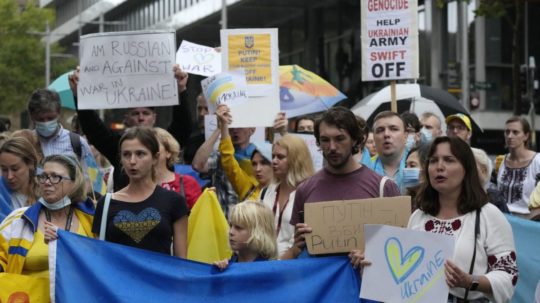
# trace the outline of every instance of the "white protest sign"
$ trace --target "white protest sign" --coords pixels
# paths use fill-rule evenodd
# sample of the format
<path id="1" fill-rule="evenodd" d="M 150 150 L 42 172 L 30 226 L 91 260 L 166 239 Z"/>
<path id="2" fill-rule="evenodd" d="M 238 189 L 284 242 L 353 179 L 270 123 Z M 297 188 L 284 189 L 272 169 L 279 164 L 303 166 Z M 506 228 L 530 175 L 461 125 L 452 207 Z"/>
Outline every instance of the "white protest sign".
<path id="1" fill-rule="evenodd" d="M 80 77 L 78 85 L 78 109 L 86 109 L 122 108 L 178 105 L 178 90 L 173 70 L 175 51 L 175 32 L 115 32 L 109 33 L 93 34 L 82 36 L 80 40 Z"/>
<path id="2" fill-rule="evenodd" d="M 244 71 L 243 69 L 237 69 L 237 70 L 225 72 L 209 77 L 201 81 L 202 90 L 208 105 L 208 110 L 210 114 L 214 114 L 219 104 L 225 104 L 230 107 L 232 114 L 233 113 L 232 109 L 237 106 L 244 104 L 248 101 L 247 86 Z"/>
<path id="3" fill-rule="evenodd" d="M 405 79 L 415 79 L 419 77 L 419 60 L 417 8 L 417 0 L 366 0 L 361 2 L 362 77 L 362 81 L 392 80 Z"/>
<path id="4" fill-rule="evenodd" d="M 222 70 L 244 69 L 249 93 L 249 102 L 230 110 L 234 119 L 232 127 L 243 127 L 272 126 L 275 117 L 280 109 L 279 86 L 279 65 L 278 42 L 278 32 L 276 28 L 270 29 L 245 29 L 221 30 L 222 60 Z"/>
<path id="5" fill-rule="evenodd" d="M 322 153 L 320 149 L 317 145 L 315 136 L 311 134 L 300 134 L 294 133 L 294 135 L 299 136 L 306 144 L 310 152 L 314 166 L 315 171 L 316 171 L 320 170 L 323 166 L 324 159 Z"/>
<path id="6" fill-rule="evenodd" d="M 205 129 L 205 140 L 208 140 L 211 136 L 213 132 L 217 129 L 217 117 L 214 115 L 205 115 L 204 117 Z M 261 142 L 265 141 L 265 128 L 263 127 L 257 127 L 256 129 L 255 127 L 255 132 L 253 134 L 250 138 L 250 142 Z M 213 150 L 218 150 L 220 141 L 219 138 L 213 148 Z"/>
<path id="7" fill-rule="evenodd" d="M 211 76 L 221 72 L 221 54 L 219 53 L 213 48 L 197 44 L 184 40 L 181 44 L 176 54 L 176 62 L 184 72 L 205 76 Z"/>
<path id="8" fill-rule="evenodd" d="M 454 240 L 450 235 L 438 234 L 422 231 L 417 231 L 391 226 L 366 224 L 364 228 L 365 242 L 365 259 L 370 261 L 372 265 L 364 267 L 362 278 L 360 297 L 385 302 L 420 302 L 447 303 L 449 288 L 445 280 L 445 271 L 444 262 L 452 257 L 454 248 Z"/>

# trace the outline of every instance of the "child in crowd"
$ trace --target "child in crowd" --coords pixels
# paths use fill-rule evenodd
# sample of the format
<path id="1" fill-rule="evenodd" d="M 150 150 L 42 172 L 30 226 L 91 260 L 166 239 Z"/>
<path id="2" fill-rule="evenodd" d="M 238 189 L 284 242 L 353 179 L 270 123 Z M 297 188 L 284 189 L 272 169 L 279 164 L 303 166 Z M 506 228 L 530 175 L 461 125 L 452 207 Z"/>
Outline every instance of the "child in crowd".
<path id="1" fill-rule="evenodd" d="M 224 260 L 213 263 L 222 270 L 227 269 L 229 262 L 246 262 L 271 260 L 277 258 L 277 243 L 275 231 L 274 217 L 272 211 L 259 202 L 246 201 L 238 204 L 233 207 L 229 216 L 230 229 L 229 232 L 229 242 L 231 249 L 234 253 L 230 260 Z"/>

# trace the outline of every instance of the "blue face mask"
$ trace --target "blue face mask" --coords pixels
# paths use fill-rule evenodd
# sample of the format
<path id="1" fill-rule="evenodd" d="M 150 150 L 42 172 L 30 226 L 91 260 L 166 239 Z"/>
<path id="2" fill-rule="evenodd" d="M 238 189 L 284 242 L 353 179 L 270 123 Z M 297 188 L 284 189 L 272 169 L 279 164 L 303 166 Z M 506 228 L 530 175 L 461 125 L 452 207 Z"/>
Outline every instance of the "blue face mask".
<path id="1" fill-rule="evenodd" d="M 41 136 L 46 138 L 50 137 L 57 131 L 58 127 L 58 121 L 59 120 L 55 119 L 47 122 L 35 122 L 36 128 L 37 133 Z"/>
<path id="2" fill-rule="evenodd" d="M 67 196 L 65 196 L 58 201 L 51 203 L 50 203 L 46 201 L 42 198 L 41 197 L 38 201 L 48 209 L 51 210 L 57 210 L 62 209 L 67 206 L 71 204 L 71 201 L 69 197 Z"/>
<path id="3" fill-rule="evenodd" d="M 409 134 L 407 138 L 406 147 L 407 150 L 409 150 L 413 148 L 415 144 L 415 135 L 413 134 Z"/>
<path id="4" fill-rule="evenodd" d="M 422 146 L 430 144 L 433 140 L 433 136 L 431 131 L 430 131 L 424 127 L 422 127 L 420 131 L 420 145 L 422 145 Z"/>
<path id="5" fill-rule="evenodd" d="M 419 184 L 420 168 L 404 168 L 403 173 L 403 177 L 402 182 L 405 188 L 408 188 L 416 186 Z"/>

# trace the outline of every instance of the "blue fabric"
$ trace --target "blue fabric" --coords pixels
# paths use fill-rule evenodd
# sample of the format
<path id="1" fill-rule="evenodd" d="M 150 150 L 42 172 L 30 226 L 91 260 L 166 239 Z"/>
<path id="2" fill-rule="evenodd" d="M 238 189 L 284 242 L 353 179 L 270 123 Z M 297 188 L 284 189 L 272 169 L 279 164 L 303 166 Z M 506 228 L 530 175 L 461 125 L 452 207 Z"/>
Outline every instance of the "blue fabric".
<path id="1" fill-rule="evenodd" d="M 0 176 L 0 222 L 3 221 L 6 216 L 10 214 L 13 209 L 12 203 L 11 200 L 11 191 L 7 185 L 3 177 Z"/>
<path id="2" fill-rule="evenodd" d="M 256 146 L 252 143 L 250 143 L 245 149 L 241 149 L 235 146 L 235 153 L 234 155 L 237 161 L 250 160 L 253 153 L 256 150 Z"/>
<path id="3" fill-rule="evenodd" d="M 21 256 L 26 257 L 27 253 L 28 253 L 28 249 L 18 246 L 10 246 L 8 250 L 8 254 L 13 255 L 17 254 Z"/>
<path id="4" fill-rule="evenodd" d="M 54 285 L 56 302 L 185 302 L 229 302 L 234 303 L 247 302 L 268 303 L 285 302 L 358 302 L 359 286 L 358 275 L 350 265 L 347 257 L 314 258 L 302 260 L 270 261 L 263 262 L 233 263 L 224 271 L 220 271 L 217 267 L 111 243 L 83 237 L 59 230 L 59 239 L 57 243 L 56 268 Z"/>
<path id="5" fill-rule="evenodd" d="M 374 167 L 373 166 L 373 164 L 371 160 L 371 156 L 367 148 L 364 147 L 362 151 L 362 156 L 360 160 L 360 163 L 370 168 Z"/>
<path id="6" fill-rule="evenodd" d="M 401 159 L 399 169 L 394 177 L 390 176 L 387 176 L 388 177 L 390 178 L 396 183 L 402 194 L 406 192 L 404 191 L 406 190 L 403 186 L 403 172 L 406 165 L 406 157 L 409 151 L 405 150 Z M 386 176 L 385 172 L 384 171 L 383 165 L 379 157 L 377 156 L 375 160 L 370 167 L 373 170 L 377 173 L 382 176 Z"/>
<path id="7" fill-rule="evenodd" d="M 537 285 L 540 280 L 540 241 L 537 240 L 540 234 L 540 223 L 522 219 L 518 217 L 510 215 L 506 216 L 512 227 L 513 234 L 515 243 L 519 276 L 512 302 L 534 302 L 534 296 Z"/>
<path id="8" fill-rule="evenodd" d="M 175 164 L 174 169 L 175 173 L 177 173 L 183 175 L 188 175 L 196 179 L 196 180 L 202 188 L 203 187 L 207 185 L 210 181 L 210 180 L 201 179 L 199 173 L 194 170 L 193 169 L 191 165 L 187 165 Z"/>

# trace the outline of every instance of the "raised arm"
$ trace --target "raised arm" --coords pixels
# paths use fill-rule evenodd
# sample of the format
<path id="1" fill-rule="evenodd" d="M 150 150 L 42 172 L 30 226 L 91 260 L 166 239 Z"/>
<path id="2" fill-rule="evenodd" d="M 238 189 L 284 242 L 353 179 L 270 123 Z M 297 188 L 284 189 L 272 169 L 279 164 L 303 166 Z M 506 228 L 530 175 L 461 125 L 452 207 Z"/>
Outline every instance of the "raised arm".
<path id="1" fill-rule="evenodd" d="M 179 66 L 176 63 L 173 68 L 174 74 L 177 81 L 180 104 L 172 107 L 172 119 L 167 129 L 180 144 L 181 146 L 185 146 L 189 139 L 192 129 L 192 122 L 188 104 L 188 97 L 187 88 L 188 74 L 181 70 Z"/>

